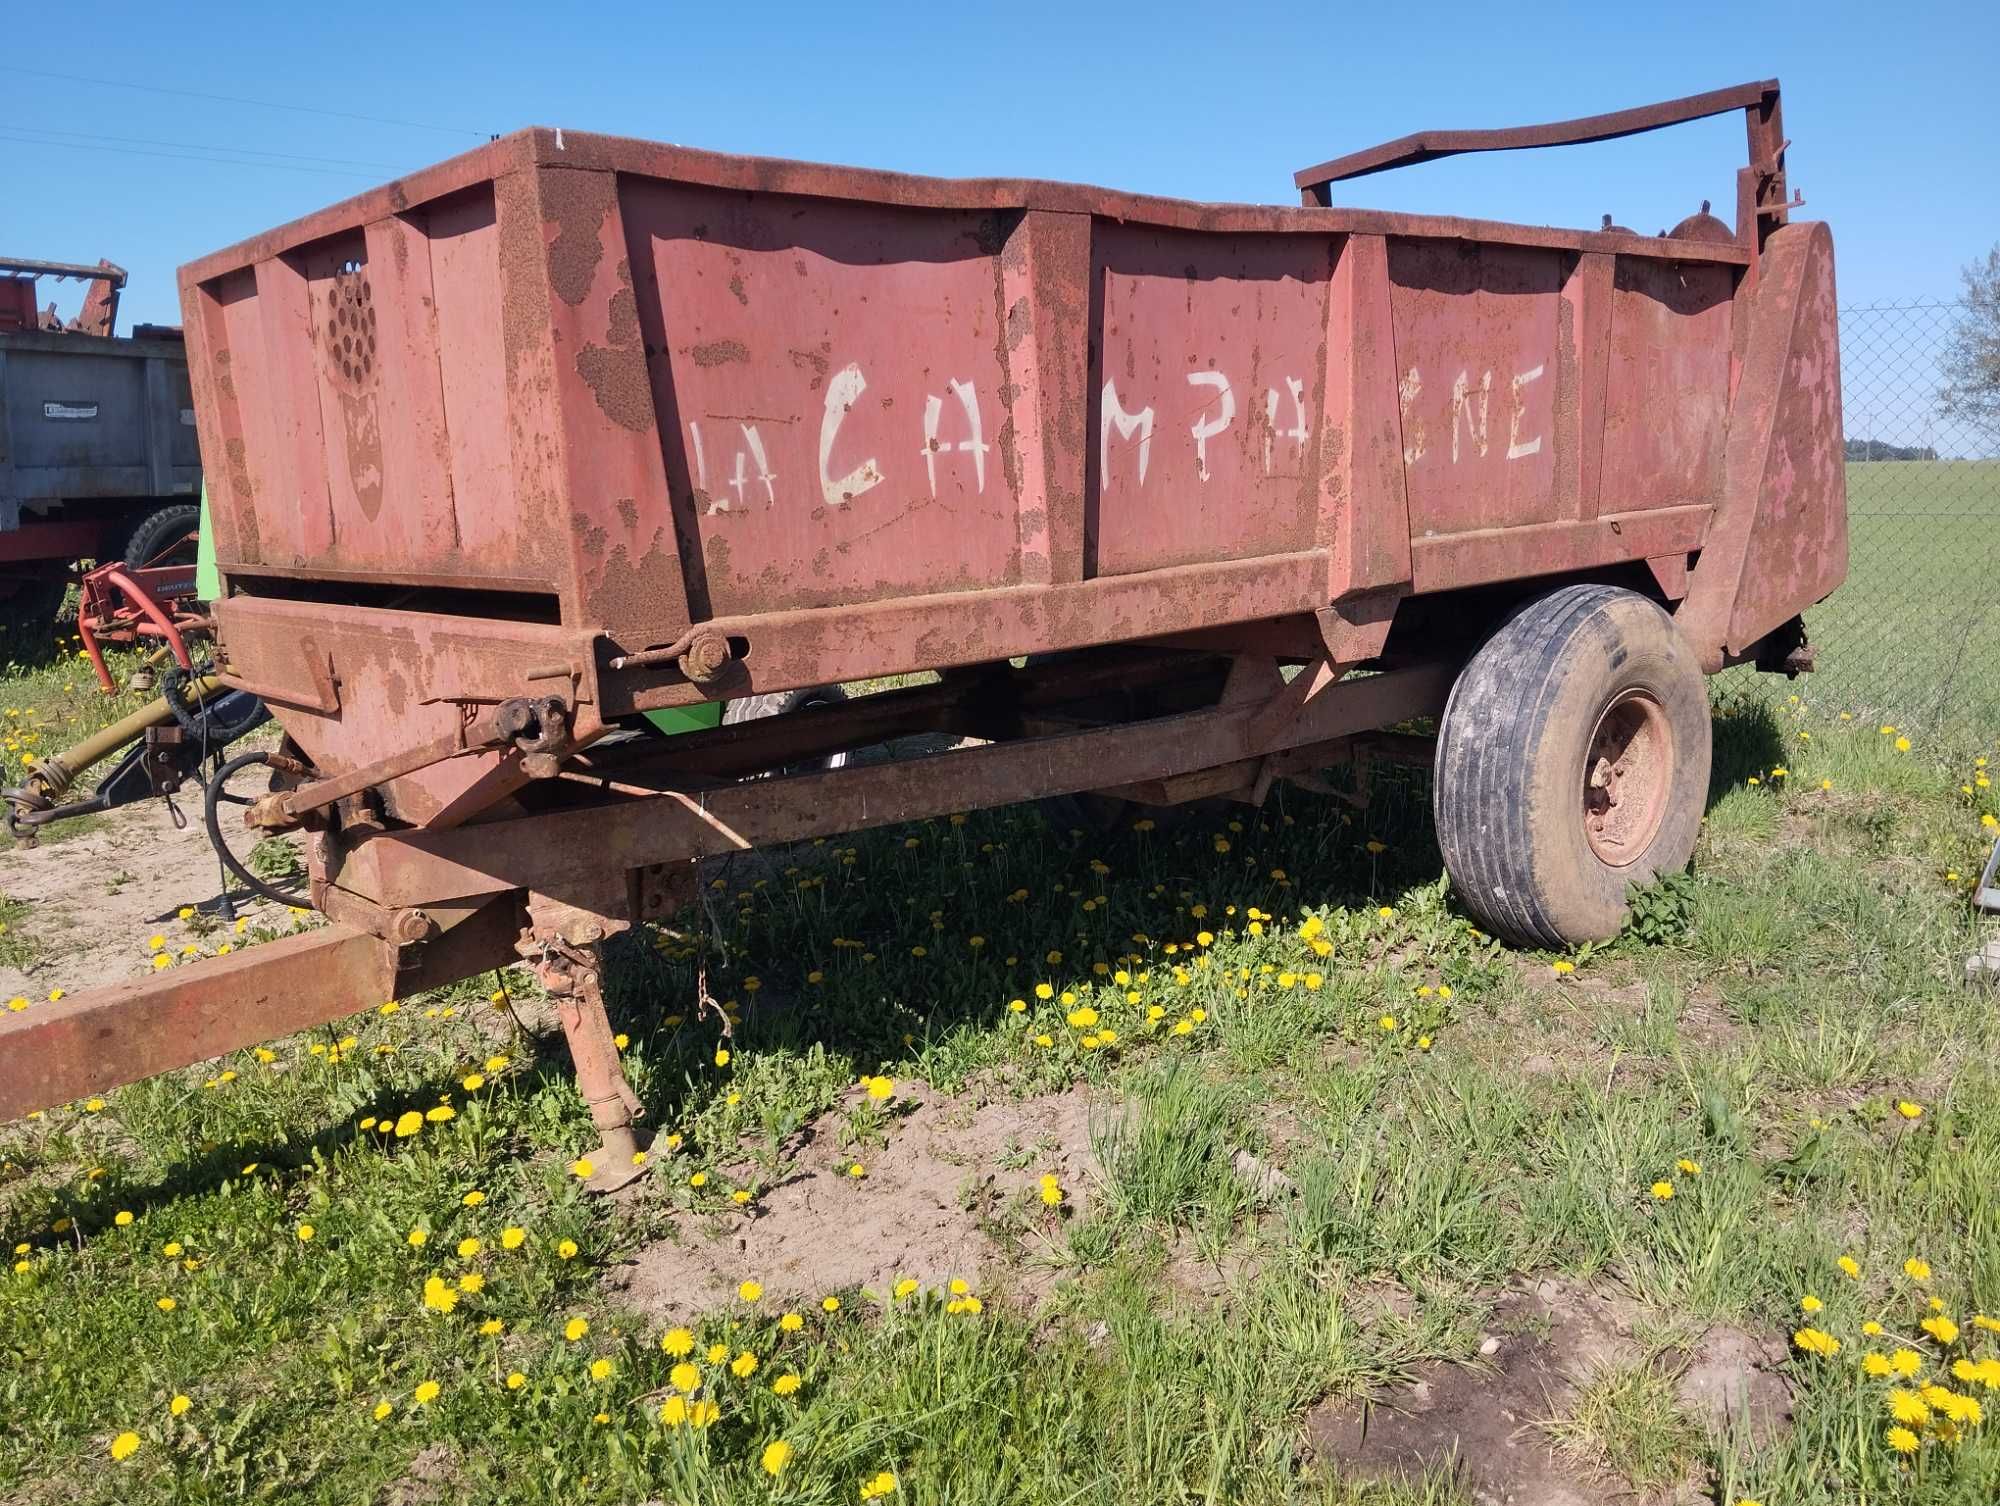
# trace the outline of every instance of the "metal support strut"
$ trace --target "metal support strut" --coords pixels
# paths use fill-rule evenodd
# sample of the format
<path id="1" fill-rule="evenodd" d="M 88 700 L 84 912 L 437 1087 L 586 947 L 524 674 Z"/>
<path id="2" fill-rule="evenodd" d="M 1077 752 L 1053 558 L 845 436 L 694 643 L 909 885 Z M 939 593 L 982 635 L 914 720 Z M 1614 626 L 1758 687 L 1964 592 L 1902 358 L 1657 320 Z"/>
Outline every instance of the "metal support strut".
<path id="1" fill-rule="evenodd" d="M 643 1115 L 643 1107 L 625 1077 L 601 992 L 602 956 L 598 944 L 575 945 L 560 940 L 539 943 L 534 964 L 539 979 L 556 1006 L 574 1066 L 579 1088 L 602 1140 L 588 1158 L 594 1169 L 585 1184 L 594 1192 L 612 1192 L 643 1175 L 642 1140 L 634 1122 Z"/>

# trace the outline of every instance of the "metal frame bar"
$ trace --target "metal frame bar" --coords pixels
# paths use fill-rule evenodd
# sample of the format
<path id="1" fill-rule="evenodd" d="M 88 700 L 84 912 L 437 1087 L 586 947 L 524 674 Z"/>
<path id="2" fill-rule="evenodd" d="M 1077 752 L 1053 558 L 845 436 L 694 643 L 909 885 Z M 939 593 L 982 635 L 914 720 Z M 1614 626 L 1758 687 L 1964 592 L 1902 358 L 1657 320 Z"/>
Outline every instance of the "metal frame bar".
<path id="1" fill-rule="evenodd" d="M 1609 113 L 1544 124 L 1505 128 L 1421 131 L 1300 170 L 1293 178 L 1306 206 L 1329 206 L 1331 183 L 1465 153 L 1583 144 L 1615 139 L 1738 110 L 1774 110 L 1779 91 L 1778 81 L 1773 78 Z"/>

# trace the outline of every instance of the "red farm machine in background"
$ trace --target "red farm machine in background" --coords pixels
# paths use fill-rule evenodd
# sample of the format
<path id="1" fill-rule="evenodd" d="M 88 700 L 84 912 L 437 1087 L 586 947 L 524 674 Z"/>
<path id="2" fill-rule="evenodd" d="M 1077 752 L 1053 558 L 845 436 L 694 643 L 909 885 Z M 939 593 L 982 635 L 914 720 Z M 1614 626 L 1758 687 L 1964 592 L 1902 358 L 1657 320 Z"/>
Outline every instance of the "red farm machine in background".
<path id="1" fill-rule="evenodd" d="M 1846 519 L 1831 235 L 1793 218 L 1775 81 L 1557 126 L 1420 135 L 1298 174 L 1302 207 L 1202 205 L 1039 181 L 942 181 L 538 129 L 521 132 L 183 268 L 181 287 L 204 448 L 224 594 L 215 604 L 220 680 L 270 702 L 286 740 L 223 765 L 270 772 L 252 826 L 309 832 L 311 901 L 332 923 L 302 935 L 0 1020 L 0 1117 L 68 1100 L 523 958 L 554 996 L 603 1145 L 600 1178 L 628 1176 L 638 1131 L 599 992 L 603 941 L 685 903 L 702 856 L 1085 790 L 1158 805 L 1215 796 L 1261 804 L 1273 783 L 1358 757 L 1384 729 L 1437 718 L 1434 814 L 1458 900 L 1495 934 L 1550 946 L 1614 933 L 1630 886 L 1687 862 L 1703 810 L 1710 751 L 1704 674 L 1738 662 L 1804 668 L 1801 615 L 1845 576 Z M 1747 123 L 1732 224 L 1697 213 L 1660 238 L 1335 207 L 1339 180 L 1443 154 L 1599 140 L 1727 112 Z M 668 738 L 647 734 L 647 713 L 923 670 L 935 681 Z M 946 752 L 827 768 L 808 761 L 913 733 L 945 733 Z"/>

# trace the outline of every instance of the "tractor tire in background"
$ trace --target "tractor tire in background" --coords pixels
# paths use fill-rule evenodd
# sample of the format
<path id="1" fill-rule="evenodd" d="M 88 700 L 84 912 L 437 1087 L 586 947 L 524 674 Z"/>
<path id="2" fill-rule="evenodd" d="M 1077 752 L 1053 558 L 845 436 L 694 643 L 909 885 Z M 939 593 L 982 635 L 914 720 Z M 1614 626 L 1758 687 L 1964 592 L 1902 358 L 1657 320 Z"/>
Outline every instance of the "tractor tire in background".
<path id="1" fill-rule="evenodd" d="M 846 692 L 838 685 L 827 685 L 745 697 L 728 701 L 721 718 L 722 725 L 733 725 L 813 707 L 837 704 L 847 700 Z M 850 755 L 843 750 L 810 762 L 784 768 L 774 772 L 791 773 L 836 769 L 846 766 Z"/>
<path id="2" fill-rule="evenodd" d="M 167 565 L 194 565 L 197 553 L 196 535 L 200 521 L 200 507 L 192 503 L 175 503 L 160 507 L 142 517 L 128 535 L 123 551 L 123 560 L 128 571 Z"/>
<path id="3" fill-rule="evenodd" d="M 1689 646 L 1665 610 L 1641 595 L 1602 584 L 1564 587 L 1519 608 L 1462 670 L 1448 700 L 1438 739 L 1433 803 L 1437 835 L 1452 884 L 1465 908 L 1485 930 L 1516 944 L 1558 948 L 1615 937 L 1626 919 L 1628 888 L 1686 867 L 1699 833 L 1710 775 L 1711 733 L 1705 682 Z"/>

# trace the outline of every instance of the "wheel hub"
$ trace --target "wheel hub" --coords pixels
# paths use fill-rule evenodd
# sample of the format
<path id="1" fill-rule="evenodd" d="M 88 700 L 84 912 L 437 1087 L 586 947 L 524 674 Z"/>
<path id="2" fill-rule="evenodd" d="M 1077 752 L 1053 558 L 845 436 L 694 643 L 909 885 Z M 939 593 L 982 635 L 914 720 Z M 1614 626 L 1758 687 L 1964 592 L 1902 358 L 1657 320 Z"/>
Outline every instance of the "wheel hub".
<path id="1" fill-rule="evenodd" d="M 1650 692 L 1637 688 L 1620 694 L 1601 713 L 1585 758 L 1582 793 L 1584 832 L 1594 854 L 1608 866 L 1626 866 L 1637 860 L 1650 844 L 1664 817 L 1672 781 L 1674 759 L 1672 740 L 1664 709 Z"/>

